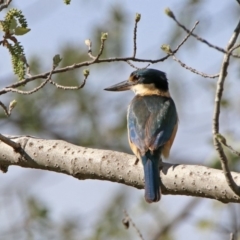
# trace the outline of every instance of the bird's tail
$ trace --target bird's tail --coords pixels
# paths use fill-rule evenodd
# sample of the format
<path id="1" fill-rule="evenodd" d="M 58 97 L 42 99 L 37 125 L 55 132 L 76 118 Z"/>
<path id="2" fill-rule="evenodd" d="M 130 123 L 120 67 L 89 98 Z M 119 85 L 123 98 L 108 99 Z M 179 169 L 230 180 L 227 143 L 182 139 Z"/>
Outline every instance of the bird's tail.
<path id="1" fill-rule="evenodd" d="M 159 154 L 152 154 L 148 151 L 143 157 L 142 155 L 142 160 L 144 169 L 145 187 L 145 197 L 146 201 L 150 203 L 159 201 L 161 197 L 160 186 L 159 164 Z"/>

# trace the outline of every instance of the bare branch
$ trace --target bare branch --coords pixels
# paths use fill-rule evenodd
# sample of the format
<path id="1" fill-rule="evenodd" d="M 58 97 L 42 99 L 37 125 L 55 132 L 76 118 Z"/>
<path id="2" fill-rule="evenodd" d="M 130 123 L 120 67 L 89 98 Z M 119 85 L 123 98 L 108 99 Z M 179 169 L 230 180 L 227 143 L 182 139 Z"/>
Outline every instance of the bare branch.
<path id="1" fill-rule="evenodd" d="M 133 43 L 134 41 L 133 50 L 133 57 L 136 57 L 136 52 L 137 48 L 136 41 L 137 27 L 137 23 L 135 20 L 134 32 Z"/>
<path id="2" fill-rule="evenodd" d="M 184 25 L 179 22 L 175 16 L 174 14 L 171 18 L 176 22 L 178 26 L 184 30 L 186 32 L 192 34 L 190 35 L 194 37 L 198 40 L 203 43 L 207 45 L 211 48 L 213 48 L 223 53 L 227 53 L 227 51 L 226 50 L 222 48 L 212 44 L 206 40 L 200 37 L 196 34 L 194 33 L 190 33 L 190 29 L 189 31 Z M 232 56 L 238 58 L 240 58 L 240 56 L 238 55 L 233 54 L 231 53 Z"/>
<path id="3" fill-rule="evenodd" d="M 124 211 L 125 217 L 122 222 L 124 222 L 122 223 L 126 226 L 129 226 L 129 222 L 131 223 L 133 227 L 136 231 L 138 235 L 141 240 L 145 240 L 144 239 L 140 231 L 135 224 L 125 209 Z"/>
<path id="4" fill-rule="evenodd" d="M 63 73 L 61 72 L 66 72 L 83 67 L 101 63 L 112 62 L 125 62 L 129 60 L 129 61 L 142 62 L 154 63 L 161 62 L 169 58 L 169 55 L 159 59 L 154 60 L 148 59 L 141 59 L 129 57 L 124 58 L 113 58 L 101 59 L 83 62 L 75 64 L 65 67 L 54 70 L 52 74 Z M 9 92 L 8 88 L 16 88 L 20 86 L 22 86 L 37 79 L 44 79 L 48 77 L 50 72 L 46 72 L 46 73 L 39 74 L 25 79 L 17 82 L 6 87 L 1 90 L 0 91 L 0 95 L 4 94 L 8 92 Z"/>
<path id="5" fill-rule="evenodd" d="M 216 78 L 220 75 L 218 74 L 211 75 L 201 72 L 200 72 L 197 70 L 187 65 L 177 58 L 176 57 L 174 54 L 171 54 L 174 61 L 175 60 L 177 62 L 184 68 L 191 71 L 192 72 L 205 78 Z"/>
<path id="6" fill-rule="evenodd" d="M 0 90 L 0 95 L 4 94 L 8 92 L 17 87 L 25 85 L 29 82 L 33 81 L 37 79 L 44 79 L 48 78 L 49 74 L 55 74 L 69 71 L 86 66 L 88 66 L 101 63 L 112 62 L 126 62 L 133 65 L 133 64 L 128 61 L 139 62 L 156 63 L 165 61 L 165 60 L 171 56 L 168 54 L 164 57 L 155 60 L 149 59 L 143 59 L 132 57 L 109 58 L 105 59 L 99 59 L 103 51 L 104 47 L 104 43 L 106 39 L 101 39 L 101 44 L 99 52 L 97 56 L 95 58 L 92 54 L 91 56 L 92 60 L 74 64 L 66 67 L 55 69 L 52 73 L 48 72 L 29 77 L 18 82 L 10 85 Z M 175 50 L 171 52 L 176 53 L 184 43 L 185 43 L 189 36 L 186 36 L 180 43 Z M 85 42 L 91 54 L 91 42 L 90 40 L 86 40 Z M 63 89 L 67 89 L 67 88 L 51 81 L 51 83 L 58 87 Z M 78 87 L 68 87 L 68 89 L 79 89 L 81 85 Z M 196 22 L 192 30 L 194 30 L 198 22 Z M 17 92 L 18 90 L 14 91 Z"/>
<path id="7" fill-rule="evenodd" d="M 98 60 L 102 54 L 104 49 L 104 44 L 106 39 L 101 38 L 101 43 L 100 47 L 99 52 L 94 61 Z"/>
<path id="8" fill-rule="evenodd" d="M 3 109 L 5 113 L 8 117 L 10 116 L 13 109 L 16 105 L 18 103 L 14 100 L 12 101 L 11 101 L 8 108 L 0 101 L 0 105 Z"/>
<path id="9" fill-rule="evenodd" d="M 6 0 L 6 3 L 1 5 L 0 7 L 0 11 L 1 11 L 9 6 L 12 1 L 13 0 Z"/>
<path id="10" fill-rule="evenodd" d="M 9 116 L 9 112 L 7 108 L 4 104 L 4 102 L 3 104 L 0 100 L 0 105 L 3 109 L 6 115 Z"/>
<path id="11" fill-rule="evenodd" d="M 140 68 L 134 65 L 129 61 L 125 61 L 133 68 L 139 70 L 140 69 L 144 69 L 150 66 L 150 64 L 146 64 L 148 65 L 142 68 Z"/>
<path id="12" fill-rule="evenodd" d="M 85 43 L 88 47 L 88 54 L 91 59 L 93 59 L 93 62 L 97 61 L 102 54 L 102 53 L 104 49 L 104 45 L 106 38 L 101 37 L 101 43 L 98 55 L 96 57 L 92 55 L 92 43 L 90 39 L 86 39 L 85 42 Z"/>
<path id="13" fill-rule="evenodd" d="M 26 71 L 26 76 L 31 77 L 32 75 L 31 74 L 30 67 L 28 63 L 26 58 L 25 57 Z"/>
<path id="14" fill-rule="evenodd" d="M 191 199 L 177 216 L 172 220 L 160 229 L 160 230 L 153 238 L 153 240 L 157 240 L 162 239 L 163 236 L 173 228 L 176 227 L 177 224 L 181 223 L 184 219 L 188 217 L 190 212 L 199 204 L 201 199 L 197 198 L 193 198 L 195 199 Z"/>
<path id="15" fill-rule="evenodd" d="M 137 39 L 137 27 L 139 20 L 140 22 L 141 16 L 138 12 L 135 17 L 135 23 L 133 33 L 133 55 L 132 55 L 134 59 L 136 57 L 137 45 L 136 41 Z"/>
<path id="16" fill-rule="evenodd" d="M 220 142 L 221 143 L 228 148 L 229 148 L 230 152 L 231 150 L 233 154 L 235 154 L 240 157 L 240 152 L 237 151 L 232 148 L 232 146 L 228 145 L 225 137 L 224 137 L 220 134 L 219 133 L 215 135 Z"/>
<path id="17" fill-rule="evenodd" d="M 199 21 L 196 21 L 193 27 L 188 33 L 187 35 L 183 40 L 177 47 L 174 51 L 171 52 L 176 53 L 185 42 L 186 42 L 193 32 L 198 24 L 199 24 Z"/>
<path id="18" fill-rule="evenodd" d="M 237 46 L 232 47 L 231 52 L 235 50 L 240 47 L 240 44 L 235 45 Z"/>
<path id="19" fill-rule="evenodd" d="M 0 135 L 0 141 L 1 141 L 13 148 L 16 152 L 19 152 L 20 148 L 21 150 L 21 146 L 20 144 L 13 141 L 7 137 L 1 134 Z"/>
<path id="20" fill-rule="evenodd" d="M 88 54 L 90 58 L 94 60 L 96 57 L 92 55 L 92 43 L 90 39 L 86 39 L 85 42 L 85 43 L 88 47 Z"/>
<path id="21" fill-rule="evenodd" d="M 91 149 L 74 145 L 61 140 L 46 140 L 25 136 L 16 137 L 12 136 L 5 136 L 22 146 L 22 152 L 15 152 L 12 147 L 0 141 L 0 147 L 1 151 L 0 158 L 0 166 L 6 168 L 11 165 L 15 165 L 27 168 L 31 168 L 54 171 L 67 174 L 79 179 L 95 179 L 111 181 L 120 183 L 140 189 L 144 189 L 144 183 L 143 168 L 141 163 L 136 161 L 136 157 L 125 153 L 95 149 Z M 225 203 L 232 202 L 236 202 L 240 203 L 240 197 L 233 192 L 229 187 L 221 170 L 213 169 L 206 167 L 197 165 L 171 164 L 164 163 L 160 175 L 162 184 L 161 186 L 163 194 L 184 195 L 202 197 L 215 199 Z M 236 173 L 232 172 L 232 175 L 237 184 L 240 184 L 240 173 Z"/>
<path id="22" fill-rule="evenodd" d="M 233 153 L 240 157 L 240 152 L 237 151 L 233 149 L 230 145 L 226 144 L 224 145 L 232 151 L 232 153 Z"/>
<path id="23" fill-rule="evenodd" d="M 29 95 L 34 93 L 43 88 L 50 80 L 52 76 L 53 72 L 56 67 L 53 66 L 53 67 L 46 80 L 37 87 L 29 91 L 24 91 L 13 88 L 7 88 L 7 91 L 10 92 L 14 92 L 25 95 Z"/>
<path id="24" fill-rule="evenodd" d="M 188 70 L 189 70 L 194 73 L 203 76 L 201 77 L 210 78 L 215 78 L 219 76 L 219 74 L 211 75 L 201 72 L 200 72 L 195 69 L 190 67 L 177 58 L 175 58 L 177 57 L 173 54 L 176 53 L 180 48 L 187 40 L 189 38 L 199 22 L 197 21 L 194 25 L 192 29 L 188 32 L 188 34 L 183 40 L 177 47 L 175 50 L 176 51 L 172 51 L 169 45 L 162 45 L 162 50 L 166 52 L 168 54 L 172 56 L 173 60 L 174 60 L 180 64 L 180 65 Z M 174 17 L 174 15 L 171 16 Z"/>
<path id="25" fill-rule="evenodd" d="M 77 90 L 83 88 L 85 86 L 87 78 L 89 77 L 87 76 L 86 75 L 83 81 L 83 83 L 78 86 L 65 86 L 58 84 L 55 82 L 51 80 L 50 79 L 50 83 L 57 87 L 57 88 L 65 90 Z"/>
<path id="26" fill-rule="evenodd" d="M 213 120 L 212 128 L 213 130 L 213 135 L 214 145 L 217 152 L 221 161 L 222 169 L 223 169 L 226 180 L 230 188 L 238 195 L 240 195 L 240 190 L 239 186 L 235 183 L 231 174 L 228 164 L 228 160 L 226 156 L 218 138 L 219 132 L 219 124 L 220 110 L 221 100 L 224 89 L 224 82 L 226 78 L 232 49 L 234 49 L 234 44 L 235 44 L 239 34 L 240 30 L 240 21 L 239 21 L 236 28 L 235 29 L 233 34 L 230 39 L 226 48 L 226 52 L 224 56 L 217 84 L 215 96 L 215 102 Z"/>
<path id="27" fill-rule="evenodd" d="M 126 61 L 131 67 L 138 70 L 139 69 L 141 68 L 139 68 L 134 65 L 129 61 Z"/>

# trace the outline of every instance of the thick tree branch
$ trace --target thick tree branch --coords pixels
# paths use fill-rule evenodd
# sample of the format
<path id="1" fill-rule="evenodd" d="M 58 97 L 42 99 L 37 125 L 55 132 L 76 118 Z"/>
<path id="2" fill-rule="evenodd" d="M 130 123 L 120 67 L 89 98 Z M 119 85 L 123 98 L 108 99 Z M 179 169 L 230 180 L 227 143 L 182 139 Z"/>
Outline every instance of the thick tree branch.
<path id="1" fill-rule="evenodd" d="M 112 151 L 86 148 L 78 146 L 59 140 L 46 140 L 25 136 L 15 137 L 7 136 L 13 141 L 21 145 L 22 151 L 17 152 L 10 146 L 0 141 L 0 168 L 6 168 L 11 165 L 15 165 L 27 168 L 32 168 L 52 171 L 67 174 L 79 179 L 95 179 L 111 181 L 121 183 L 140 189 L 144 188 L 142 163 L 136 163 L 136 158 L 132 155 Z M 225 203 L 232 202 L 236 202 L 240 203 L 240 197 L 232 192 L 225 180 L 223 172 L 219 170 L 213 169 L 203 166 L 180 164 L 182 165 L 164 163 L 161 173 L 162 185 L 162 190 L 163 194 L 181 195 L 188 195 L 215 199 Z M 240 174 L 232 172 L 232 175 L 237 184 L 240 184 Z"/>

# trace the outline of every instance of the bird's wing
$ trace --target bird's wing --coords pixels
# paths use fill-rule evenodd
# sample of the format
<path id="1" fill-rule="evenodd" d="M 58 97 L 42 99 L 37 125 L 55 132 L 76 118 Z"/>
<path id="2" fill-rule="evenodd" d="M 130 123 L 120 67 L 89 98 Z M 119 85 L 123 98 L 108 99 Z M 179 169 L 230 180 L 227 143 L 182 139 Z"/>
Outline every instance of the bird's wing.
<path id="1" fill-rule="evenodd" d="M 155 95 L 153 96 L 136 96 L 131 103 L 129 107 L 128 116 L 128 123 L 129 139 L 140 151 L 143 154 L 149 149 L 153 151 L 160 148 L 162 146 L 170 139 L 177 121 L 177 114 L 175 105 L 172 99 L 170 98 Z"/>

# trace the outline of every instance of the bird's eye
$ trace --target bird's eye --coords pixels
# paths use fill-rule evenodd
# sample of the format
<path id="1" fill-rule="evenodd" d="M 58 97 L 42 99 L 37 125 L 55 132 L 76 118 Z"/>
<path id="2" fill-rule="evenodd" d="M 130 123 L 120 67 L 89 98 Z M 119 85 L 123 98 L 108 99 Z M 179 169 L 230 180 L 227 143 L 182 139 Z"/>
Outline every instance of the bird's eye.
<path id="1" fill-rule="evenodd" d="M 139 77 L 135 75 L 132 76 L 131 75 L 129 80 L 132 82 L 136 82 L 137 81 Z"/>

